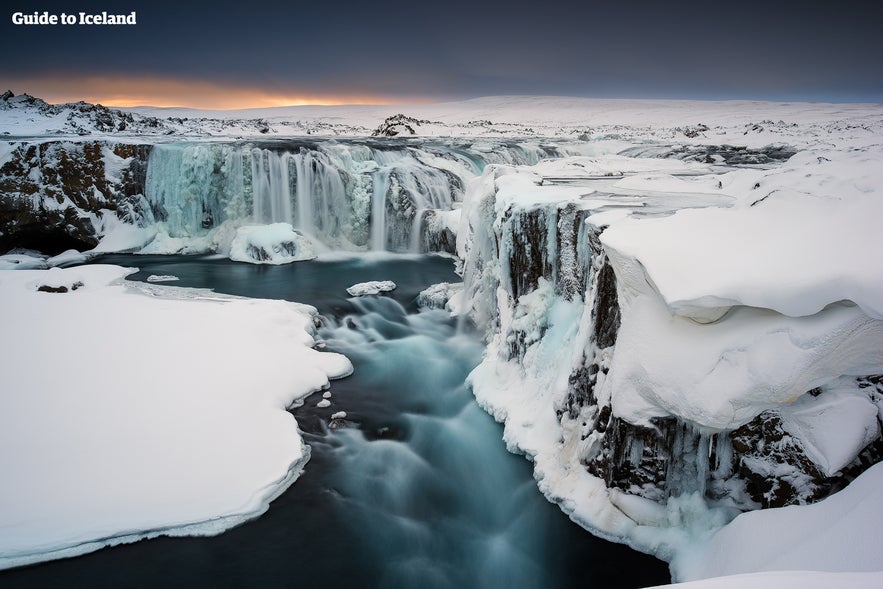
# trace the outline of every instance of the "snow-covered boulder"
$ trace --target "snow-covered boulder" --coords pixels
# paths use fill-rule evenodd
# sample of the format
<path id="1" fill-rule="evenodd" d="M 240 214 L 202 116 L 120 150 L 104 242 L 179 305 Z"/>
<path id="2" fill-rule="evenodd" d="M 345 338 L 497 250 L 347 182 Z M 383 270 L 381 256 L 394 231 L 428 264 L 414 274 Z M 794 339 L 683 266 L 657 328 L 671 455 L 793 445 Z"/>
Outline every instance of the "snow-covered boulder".
<path id="1" fill-rule="evenodd" d="M 434 309 L 444 309 L 453 310 L 450 304 L 451 299 L 463 291 L 463 283 L 439 283 L 431 286 L 419 293 L 416 301 L 419 308 Z"/>
<path id="2" fill-rule="evenodd" d="M 271 264 L 276 265 L 313 259 L 317 256 L 313 246 L 308 239 L 294 231 L 290 223 L 276 223 L 268 225 L 256 225 L 239 227 L 230 247 L 230 260 L 260 264 Z"/>
<path id="3" fill-rule="evenodd" d="M 367 281 L 369 282 L 357 283 L 347 288 L 347 293 L 354 297 L 372 295 L 376 295 L 395 290 L 398 286 L 392 281 Z"/>

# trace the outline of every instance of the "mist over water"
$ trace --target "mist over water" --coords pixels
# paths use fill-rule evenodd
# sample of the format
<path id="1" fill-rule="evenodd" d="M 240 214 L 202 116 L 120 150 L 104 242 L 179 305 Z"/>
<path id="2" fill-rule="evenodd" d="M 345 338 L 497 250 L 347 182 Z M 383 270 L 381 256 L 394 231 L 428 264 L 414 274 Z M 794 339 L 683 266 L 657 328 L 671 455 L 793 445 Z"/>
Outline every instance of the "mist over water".
<path id="1" fill-rule="evenodd" d="M 456 280 L 450 260 L 427 255 L 311 262 L 268 268 L 202 257 L 107 256 L 97 261 L 142 267 L 133 278 L 144 279 L 151 274 L 172 274 L 181 278 L 175 285 L 214 288 L 219 292 L 295 300 L 318 305 L 326 320 L 318 335 L 328 349 L 346 354 L 356 368 L 353 376 L 331 383 L 331 408 L 315 407 L 323 395 L 316 393 L 294 412 L 312 453 L 303 475 L 259 518 L 213 538 L 161 538 L 103 550 L 84 556 L 0 573 L 1 587 L 158 587 L 314 587 L 443 588 L 636 587 L 669 582 L 667 567 L 661 561 L 594 537 L 577 526 L 538 493 L 529 461 L 507 452 L 502 441 L 502 427 L 480 408 L 463 382 L 484 352 L 480 339 L 439 310 L 417 312 L 413 300 L 417 293 L 434 282 Z M 390 278 L 400 285 L 391 295 L 347 299 L 344 286 L 360 281 Z M 338 411 L 346 411 L 345 419 L 330 419 Z"/>

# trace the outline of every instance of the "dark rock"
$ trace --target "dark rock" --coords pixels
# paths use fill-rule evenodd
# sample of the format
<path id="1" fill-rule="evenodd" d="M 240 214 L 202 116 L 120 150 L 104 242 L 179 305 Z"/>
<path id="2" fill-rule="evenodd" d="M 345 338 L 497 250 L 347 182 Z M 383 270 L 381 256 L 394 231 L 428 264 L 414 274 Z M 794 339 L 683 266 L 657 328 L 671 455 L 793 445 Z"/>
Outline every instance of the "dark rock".
<path id="1" fill-rule="evenodd" d="M 38 144 L 20 143 L 0 169 L 0 250 L 16 246 L 36 248 L 52 255 L 70 249 L 86 250 L 96 246 L 98 239 L 88 214 L 104 209 L 116 212 L 123 221 L 135 222 L 140 218 L 150 145 L 113 145 L 97 141 L 80 143 L 62 142 L 46 142 Z M 109 180 L 105 172 L 104 153 L 105 149 L 112 149 L 112 153 L 131 160 L 122 170 L 119 182 Z"/>
<path id="2" fill-rule="evenodd" d="M 418 119 L 399 113 L 386 118 L 372 133 L 372 136 L 379 137 L 393 137 L 405 134 L 412 135 L 416 135 L 415 127 L 419 127 L 422 124 L 430 124 L 431 121 Z"/>

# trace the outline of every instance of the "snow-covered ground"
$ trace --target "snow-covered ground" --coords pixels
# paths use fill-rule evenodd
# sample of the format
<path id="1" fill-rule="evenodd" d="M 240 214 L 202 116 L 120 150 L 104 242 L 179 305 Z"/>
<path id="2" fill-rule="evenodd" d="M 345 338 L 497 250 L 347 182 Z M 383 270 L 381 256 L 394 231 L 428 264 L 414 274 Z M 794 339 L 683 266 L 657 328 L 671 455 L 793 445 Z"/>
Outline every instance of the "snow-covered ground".
<path id="1" fill-rule="evenodd" d="M 131 269 L 97 265 L 65 269 L 0 271 L 0 407 L 0 523 L 0 569 L 79 554 L 106 546 L 161 535 L 213 535 L 264 512 L 270 502 L 297 478 L 309 455 L 288 407 L 353 370 L 346 357 L 312 350 L 313 308 L 281 301 L 239 299 L 205 292 L 154 285 L 138 287 L 121 283 Z"/>

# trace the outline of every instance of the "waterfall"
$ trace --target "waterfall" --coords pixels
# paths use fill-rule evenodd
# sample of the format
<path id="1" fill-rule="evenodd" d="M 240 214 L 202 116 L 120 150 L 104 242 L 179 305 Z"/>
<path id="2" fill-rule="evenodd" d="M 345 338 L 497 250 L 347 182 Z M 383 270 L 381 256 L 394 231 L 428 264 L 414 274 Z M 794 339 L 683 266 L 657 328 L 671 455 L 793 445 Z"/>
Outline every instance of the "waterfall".
<path id="1" fill-rule="evenodd" d="M 267 150 L 251 149 L 252 158 L 253 216 L 255 221 L 260 223 L 291 222 L 292 218 L 291 196 L 289 180 L 289 162 L 290 154 L 286 153 L 278 154 Z"/>
<path id="2" fill-rule="evenodd" d="M 386 198 L 389 182 L 389 172 L 379 171 L 374 173 L 373 178 L 371 221 L 371 232 L 370 245 L 372 250 L 379 251 L 384 251 L 386 247 Z"/>
<path id="3" fill-rule="evenodd" d="M 484 145 L 412 144 L 406 146 L 384 143 L 344 143 L 328 140 L 310 144 L 292 141 L 266 145 L 247 143 L 175 143 L 155 145 L 149 158 L 145 194 L 151 209 L 144 214 L 144 224 L 158 224 L 172 238 L 204 237 L 229 220 L 238 224 L 287 222 L 319 245 L 341 250 L 418 251 L 425 247 L 426 217 L 433 211 L 449 211 L 462 196 L 465 184 L 488 164 L 501 162 L 530 163 L 558 154 L 557 150 L 534 144 L 488 142 Z"/>

